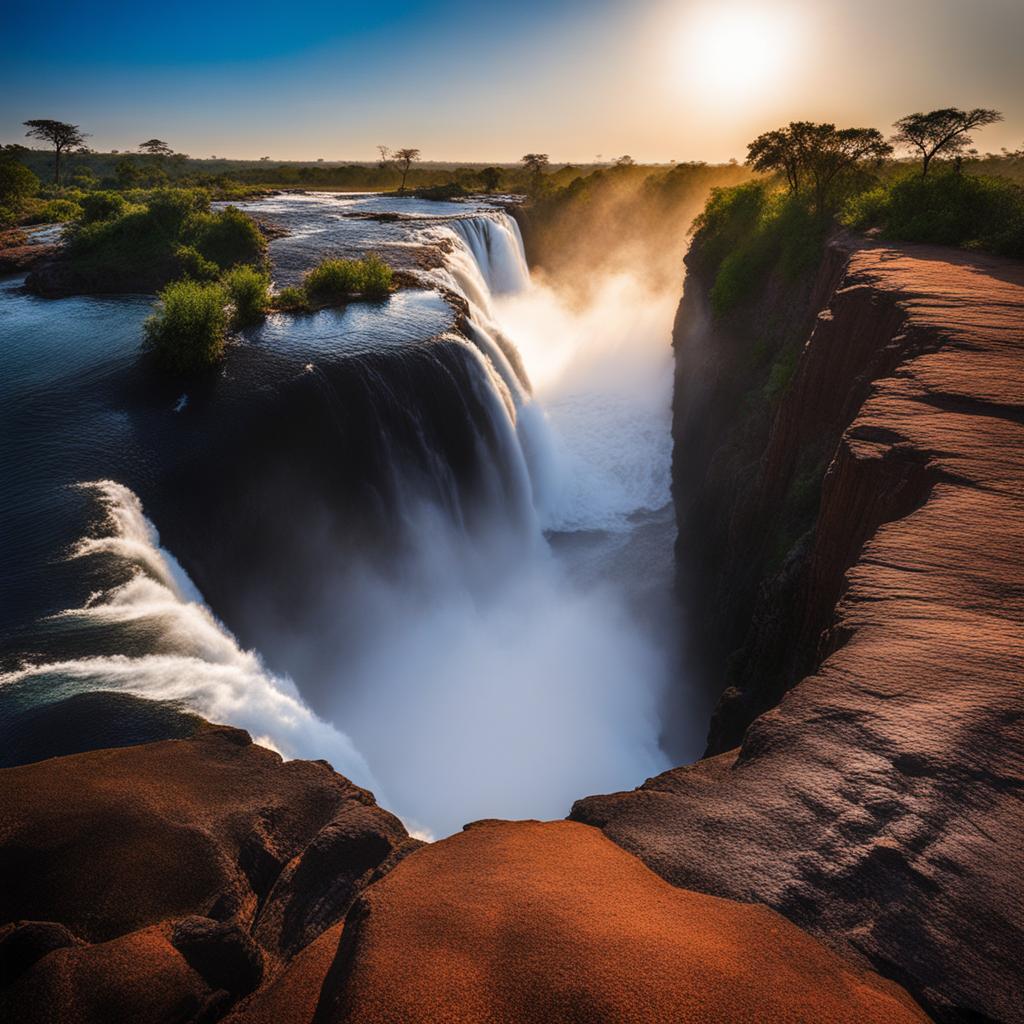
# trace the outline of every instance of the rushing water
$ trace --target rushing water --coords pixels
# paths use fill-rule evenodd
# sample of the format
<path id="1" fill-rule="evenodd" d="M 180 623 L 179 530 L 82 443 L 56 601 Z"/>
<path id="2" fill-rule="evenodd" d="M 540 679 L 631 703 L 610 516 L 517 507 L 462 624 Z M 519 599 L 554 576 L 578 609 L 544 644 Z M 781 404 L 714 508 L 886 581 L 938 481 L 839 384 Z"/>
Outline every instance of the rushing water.
<path id="1" fill-rule="evenodd" d="M 276 281 L 289 282 L 324 255 L 377 250 L 421 280 L 388 300 L 299 318 L 276 315 L 238 341 L 216 382 L 183 394 L 146 380 L 136 363 L 140 329 L 150 302 L 135 298 L 40 300 L 24 294 L 15 278 L 0 283 L 3 512 L 4 665 L 0 725 L 14 760 L 45 731 L 62 733 L 44 752 L 175 734 L 163 709 L 180 709 L 243 727 L 287 756 L 325 757 L 423 831 L 444 835 L 476 817 L 562 816 L 576 796 L 632 786 L 668 764 L 659 742 L 669 678 L 679 687 L 670 602 L 672 519 L 669 497 L 672 297 L 650 296 L 628 276 L 607 280 L 587 309 L 574 309 L 530 277 L 515 222 L 499 209 L 374 196 L 274 196 L 250 208 L 289 232 L 270 244 Z M 675 728 L 672 753 L 692 751 L 697 737 Z M 442 295 L 456 293 L 468 304 L 462 323 Z"/>

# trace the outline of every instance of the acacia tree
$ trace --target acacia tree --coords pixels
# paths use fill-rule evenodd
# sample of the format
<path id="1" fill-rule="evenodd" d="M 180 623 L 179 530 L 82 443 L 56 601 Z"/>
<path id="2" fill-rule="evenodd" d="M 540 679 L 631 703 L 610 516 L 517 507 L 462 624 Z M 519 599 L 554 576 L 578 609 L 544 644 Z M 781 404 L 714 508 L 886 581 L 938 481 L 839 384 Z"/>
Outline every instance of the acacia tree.
<path id="1" fill-rule="evenodd" d="M 54 147 L 55 155 L 55 166 L 54 183 L 60 185 L 62 154 L 83 144 L 88 135 L 82 132 L 79 126 L 50 119 L 34 119 L 22 123 L 29 129 L 25 136 L 43 139 Z"/>
<path id="2" fill-rule="evenodd" d="M 412 164 L 420 159 L 420 150 L 416 148 L 405 148 L 397 150 L 393 154 L 393 159 L 401 175 L 400 191 L 404 191 L 407 177 Z"/>
<path id="3" fill-rule="evenodd" d="M 958 157 L 973 143 L 968 133 L 977 128 L 983 127 L 1003 120 L 1003 115 L 994 109 L 980 108 L 964 111 L 957 108 L 944 108 L 925 113 L 912 113 L 895 122 L 896 133 L 891 137 L 894 143 L 908 146 L 917 150 L 922 158 L 922 177 L 926 177 L 932 159 L 937 156 Z"/>
<path id="4" fill-rule="evenodd" d="M 167 143 L 161 140 L 154 138 L 140 144 L 139 149 L 149 155 L 156 157 L 167 157 L 173 155 L 173 150 Z"/>
<path id="5" fill-rule="evenodd" d="M 531 186 L 535 192 L 539 189 L 543 173 L 548 167 L 550 163 L 548 154 L 534 153 L 528 153 L 521 158 L 521 162 L 529 175 L 531 180 Z"/>
<path id="6" fill-rule="evenodd" d="M 760 171 L 783 171 L 792 194 L 812 192 L 814 210 L 820 214 L 830 207 L 838 183 L 847 173 L 860 166 L 879 163 L 892 153 L 893 148 L 875 128 L 837 129 L 833 123 L 792 122 L 788 126 L 760 135 L 748 145 L 747 163 Z"/>

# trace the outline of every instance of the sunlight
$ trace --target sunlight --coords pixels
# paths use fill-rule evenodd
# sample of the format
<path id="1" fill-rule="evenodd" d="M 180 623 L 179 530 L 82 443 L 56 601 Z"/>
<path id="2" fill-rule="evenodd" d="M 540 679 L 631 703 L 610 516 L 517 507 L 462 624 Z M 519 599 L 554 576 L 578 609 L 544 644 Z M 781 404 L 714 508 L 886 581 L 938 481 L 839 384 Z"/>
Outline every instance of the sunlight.
<path id="1" fill-rule="evenodd" d="M 770 13 L 763 8 L 751 5 L 723 7 L 710 5 L 697 8 L 686 18 L 675 37 L 673 49 L 676 66 L 681 63 L 681 83 L 687 91 L 694 91 L 712 102 L 725 105 L 756 99 L 771 98 L 787 80 L 799 33 L 799 27 L 792 15 L 776 8 Z"/>

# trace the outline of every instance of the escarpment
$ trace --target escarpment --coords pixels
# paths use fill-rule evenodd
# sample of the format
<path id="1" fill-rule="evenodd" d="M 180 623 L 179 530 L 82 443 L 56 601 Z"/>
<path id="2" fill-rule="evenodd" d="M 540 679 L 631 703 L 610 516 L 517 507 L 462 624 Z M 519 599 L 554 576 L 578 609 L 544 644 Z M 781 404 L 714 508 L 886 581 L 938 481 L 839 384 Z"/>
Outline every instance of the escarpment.
<path id="1" fill-rule="evenodd" d="M 890 247 L 840 238 L 829 245 L 818 271 L 788 292 L 777 279 L 733 315 L 709 317 L 707 276 L 692 274 L 677 323 L 676 494 L 680 515 L 680 573 L 710 600 L 690 613 L 709 633 L 702 668 L 726 688 L 710 730 L 709 758 L 650 780 L 637 791 L 578 801 L 572 817 L 596 825 L 676 885 L 769 905 L 836 948 L 899 980 L 938 1020 L 1021 1020 L 1024 986 L 1018 952 L 1024 942 L 1022 667 L 1024 624 L 1024 267 L 995 259 L 921 247 Z M 757 375 L 748 368 L 760 333 L 779 353 L 798 352 L 790 382 L 773 408 L 736 399 Z"/>

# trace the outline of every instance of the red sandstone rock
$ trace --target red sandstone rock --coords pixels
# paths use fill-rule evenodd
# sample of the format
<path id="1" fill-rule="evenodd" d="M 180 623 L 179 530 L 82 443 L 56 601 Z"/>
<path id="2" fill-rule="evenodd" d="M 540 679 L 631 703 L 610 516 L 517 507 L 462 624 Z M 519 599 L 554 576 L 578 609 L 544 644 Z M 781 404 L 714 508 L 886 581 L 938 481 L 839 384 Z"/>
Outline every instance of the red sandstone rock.
<path id="1" fill-rule="evenodd" d="M 765 457 L 764 487 L 785 487 L 797 450 L 838 416 L 842 436 L 826 475 L 804 597 L 804 642 L 819 643 L 821 666 L 750 726 L 738 750 L 663 774 L 633 792 L 579 801 L 572 816 L 603 827 L 607 834 L 678 886 L 770 905 L 830 944 L 899 979 L 942 1019 L 1024 1021 L 1024 802 L 1024 686 L 1024 266 L 993 258 L 926 248 L 866 244 L 842 255 L 847 264 L 802 354 L 792 388 L 780 408 Z"/>
<path id="2" fill-rule="evenodd" d="M 416 852 L 362 897 L 327 981 L 315 1021 L 384 1024 L 576 1021 L 597 1024 L 616 1022 L 751 1022 L 824 1022 L 858 1024 L 925 1021 L 924 1015 L 896 985 L 846 963 L 774 912 L 675 889 L 594 830 L 571 822 L 482 822 L 455 836 Z"/>

